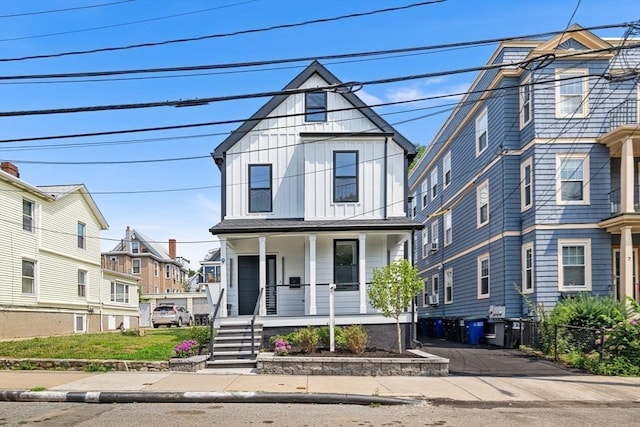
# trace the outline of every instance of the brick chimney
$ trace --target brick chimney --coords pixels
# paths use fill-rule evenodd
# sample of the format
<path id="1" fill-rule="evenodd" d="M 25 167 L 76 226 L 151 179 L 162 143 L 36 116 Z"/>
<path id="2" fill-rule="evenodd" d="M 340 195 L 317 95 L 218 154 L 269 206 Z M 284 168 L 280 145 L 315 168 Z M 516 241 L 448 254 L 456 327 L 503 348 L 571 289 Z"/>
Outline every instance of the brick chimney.
<path id="1" fill-rule="evenodd" d="M 20 177 L 18 167 L 14 164 L 10 162 L 6 161 L 0 163 L 0 169 L 5 172 L 17 178 L 19 178 Z"/>
<path id="2" fill-rule="evenodd" d="M 169 254 L 172 259 L 176 259 L 176 240 L 174 239 L 169 239 L 168 243 L 169 247 Z"/>

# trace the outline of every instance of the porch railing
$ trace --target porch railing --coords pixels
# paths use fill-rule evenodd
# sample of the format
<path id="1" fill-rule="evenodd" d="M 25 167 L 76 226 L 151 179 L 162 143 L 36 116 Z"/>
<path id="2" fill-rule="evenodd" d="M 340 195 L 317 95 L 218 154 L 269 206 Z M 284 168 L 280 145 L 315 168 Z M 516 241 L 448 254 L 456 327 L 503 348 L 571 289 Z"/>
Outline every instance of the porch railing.
<path id="1" fill-rule="evenodd" d="M 609 192 L 610 211 L 612 215 L 617 214 L 621 212 L 621 189 L 617 189 Z M 634 185 L 634 212 L 640 212 L 639 196 L 640 192 L 640 185 Z"/>
<path id="2" fill-rule="evenodd" d="M 219 295 L 210 323 L 210 333 L 209 346 L 210 356 L 209 360 L 212 361 L 214 360 L 214 325 L 222 300 L 225 290 L 226 289 L 222 288 Z"/>
<path id="3" fill-rule="evenodd" d="M 255 342 L 255 324 L 256 318 L 258 314 L 263 293 L 265 289 L 260 289 L 259 295 L 255 305 L 254 310 L 251 321 L 251 353 L 252 357 L 256 355 Z"/>
<path id="4" fill-rule="evenodd" d="M 638 124 L 637 100 L 631 98 L 622 102 L 610 110 L 607 114 L 605 125 L 608 123 L 610 131 L 622 126 L 632 124 Z"/>

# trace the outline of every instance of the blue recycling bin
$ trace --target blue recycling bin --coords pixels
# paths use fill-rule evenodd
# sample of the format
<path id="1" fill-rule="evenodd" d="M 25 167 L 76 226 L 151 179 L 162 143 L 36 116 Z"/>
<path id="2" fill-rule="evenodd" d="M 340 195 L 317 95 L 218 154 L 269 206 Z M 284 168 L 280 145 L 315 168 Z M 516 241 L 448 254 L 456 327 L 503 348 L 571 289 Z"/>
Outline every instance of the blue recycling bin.
<path id="1" fill-rule="evenodd" d="M 484 335 L 485 323 L 485 319 L 471 319 L 465 320 L 466 338 L 466 343 L 473 345 L 478 345 L 483 337 Z"/>
<path id="2" fill-rule="evenodd" d="M 444 323 L 443 319 L 438 318 L 434 320 L 434 329 L 435 337 L 439 338 L 443 338 L 444 334 Z"/>

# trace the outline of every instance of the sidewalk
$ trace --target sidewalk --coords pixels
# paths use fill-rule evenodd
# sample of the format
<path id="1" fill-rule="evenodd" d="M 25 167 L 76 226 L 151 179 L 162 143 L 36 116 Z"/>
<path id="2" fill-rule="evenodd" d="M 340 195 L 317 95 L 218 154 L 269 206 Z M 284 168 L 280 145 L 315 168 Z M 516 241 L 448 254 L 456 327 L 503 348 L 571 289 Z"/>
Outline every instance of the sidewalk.
<path id="1" fill-rule="evenodd" d="M 195 373 L 179 372 L 119 372 L 93 373 L 70 371 L 6 371 L 0 371 L 0 400 L 121 402 L 138 401 L 208 401 L 231 402 L 243 401 L 262 402 L 313 402 L 320 403 L 395 404 L 419 401 L 498 402 L 549 402 L 640 403 L 640 377 L 604 377 L 585 375 L 509 377 L 485 376 L 411 377 L 290 376 L 268 375 L 257 375 L 246 372 L 234 372 L 218 373 L 212 370 L 203 370 Z M 31 390 L 43 390 L 26 393 Z"/>

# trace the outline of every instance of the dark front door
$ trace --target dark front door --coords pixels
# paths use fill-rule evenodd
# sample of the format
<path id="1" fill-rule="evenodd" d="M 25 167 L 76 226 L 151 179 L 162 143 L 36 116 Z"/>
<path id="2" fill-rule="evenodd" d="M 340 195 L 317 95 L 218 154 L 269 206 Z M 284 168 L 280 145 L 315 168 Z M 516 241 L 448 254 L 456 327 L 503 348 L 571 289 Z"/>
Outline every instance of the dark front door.
<path id="1" fill-rule="evenodd" d="M 238 256 L 238 296 L 239 304 L 238 311 L 239 315 L 252 315 L 254 311 L 259 293 L 259 256 Z"/>

